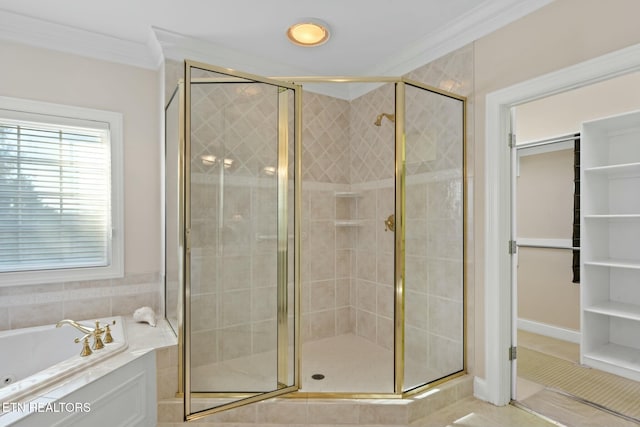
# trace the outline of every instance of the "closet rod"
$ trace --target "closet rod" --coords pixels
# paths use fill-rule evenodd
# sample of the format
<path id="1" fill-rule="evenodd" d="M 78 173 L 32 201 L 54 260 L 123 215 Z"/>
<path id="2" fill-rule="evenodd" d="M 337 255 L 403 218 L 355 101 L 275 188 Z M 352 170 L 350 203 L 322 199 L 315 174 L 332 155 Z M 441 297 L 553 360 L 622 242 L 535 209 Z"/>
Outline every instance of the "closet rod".
<path id="1" fill-rule="evenodd" d="M 574 250 L 580 251 L 580 247 L 562 246 L 543 245 L 527 244 L 517 244 L 518 247 L 533 248 L 557 249 Z"/>
<path id="2" fill-rule="evenodd" d="M 549 139 L 536 141 L 520 144 L 516 144 L 515 148 L 518 149 L 532 148 L 535 147 L 540 146 L 557 143 L 569 141 L 573 141 L 580 138 L 580 134 L 574 134 L 570 135 L 557 137 Z"/>

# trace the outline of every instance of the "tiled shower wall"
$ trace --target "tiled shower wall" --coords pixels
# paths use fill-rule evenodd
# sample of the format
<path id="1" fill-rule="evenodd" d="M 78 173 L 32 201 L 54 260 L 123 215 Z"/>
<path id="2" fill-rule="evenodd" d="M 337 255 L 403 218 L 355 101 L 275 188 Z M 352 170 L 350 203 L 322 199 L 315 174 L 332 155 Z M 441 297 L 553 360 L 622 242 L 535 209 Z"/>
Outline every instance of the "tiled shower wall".
<path id="1" fill-rule="evenodd" d="M 314 306 L 314 293 L 308 293 L 308 322 L 303 323 L 307 337 L 313 339 L 351 331 L 388 349 L 393 346 L 393 234 L 384 230 L 383 220 L 394 211 L 394 167 L 393 124 L 384 118 L 380 127 L 372 126 L 376 116 L 384 112 L 393 113 L 393 86 L 387 85 L 349 102 L 348 110 L 349 132 L 344 144 L 349 146 L 348 154 L 342 151 L 333 163 L 347 170 L 346 183 L 342 174 L 334 174 L 332 180 L 313 170 L 315 150 L 335 146 L 336 142 L 325 140 L 320 144 L 305 132 L 303 143 L 305 147 L 303 160 L 305 207 L 311 220 L 309 226 L 312 238 L 323 214 L 324 235 L 329 242 L 314 250 L 312 245 L 302 253 L 310 267 L 324 272 L 322 285 L 326 292 Z M 464 197 L 463 161 L 473 150 L 463 152 L 461 104 L 436 95 L 426 100 L 422 91 L 414 95 L 407 89 L 407 223 L 407 326 L 407 374 L 420 379 L 434 379 L 463 368 L 464 347 L 473 341 L 473 329 L 467 324 L 467 341 L 463 343 L 463 314 L 466 301 L 473 301 L 473 286 L 469 282 L 463 295 L 463 255 L 472 260 L 473 210 L 469 191 Z M 408 77 L 463 96 L 472 92 L 472 49 L 469 45 L 412 72 Z M 312 115 L 315 127 L 327 117 L 326 110 L 336 111 L 334 99 L 305 93 L 305 126 Z M 320 257 L 322 250 L 331 248 L 330 239 L 334 239 L 335 257 Z M 472 180 L 472 159 L 467 157 L 467 186 Z M 351 191 L 353 197 L 331 197 L 337 191 Z M 352 225 L 339 225 L 343 219 L 356 220 Z M 347 285 L 350 289 L 349 306 L 345 305 Z M 336 220 L 335 234 L 331 235 L 330 222 Z M 334 285 L 329 283 L 332 270 L 336 272 Z M 348 278 L 344 266 L 347 262 L 351 267 Z M 463 227 L 466 223 L 467 236 L 464 242 Z M 473 105 L 468 101 L 466 118 Z M 474 142 L 466 134 L 468 147 Z M 332 307 L 327 301 L 336 301 Z M 316 103 L 312 113 L 310 105 Z"/>
<path id="2" fill-rule="evenodd" d="M 383 220 L 393 211 L 394 201 L 393 179 L 394 171 L 393 125 L 385 118 L 380 127 L 372 125 L 377 115 L 383 112 L 393 113 L 393 91 L 391 85 L 386 85 L 350 102 L 309 92 L 304 93 L 302 236 L 303 336 L 305 340 L 322 338 L 345 333 L 355 333 L 388 348 L 392 346 L 393 316 L 393 234 L 385 231 Z M 452 293 L 445 283 L 462 283 L 460 242 L 463 236 L 457 231 L 453 233 L 442 232 L 423 236 L 443 244 L 448 239 L 457 255 L 449 259 L 427 259 L 417 251 L 407 249 L 407 272 L 431 285 L 412 295 L 411 303 L 426 302 L 416 312 L 422 313 L 422 317 L 408 319 L 410 328 L 420 324 L 415 354 L 427 357 L 440 338 L 451 351 L 438 358 L 445 365 L 449 354 L 461 354 L 462 340 L 460 332 L 461 315 L 449 323 L 444 312 L 461 313 L 463 305 L 461 287 Z M 410 73 L 408 77 L 463 96 L 472 92 L 472 46 L 467 46 Z M 446 208 L 447 197 L 462 190 L 463 178 L 459 175 L 446 177 L 446 173 L 431 181 L 426 176 L 416 179 L 416 203 L 422 206 L 436 229 L 451 220 L 438 215 L 446 211 L 453 215 L 462 212 Z M 467 196 L 466 224 L 468 236 L 464 246 L 469 264 L 473 258 L 473 227 L 471 198 Z M 471 149 L 467 148 L 467 184 L 471 183 L 473 174 Z M 473 287 L 468 274 L 466 301 L 473 302 Z M 467 354 L 473 339 L 473 329 L 467 325 Z M 335 197 L 339 192 L 352 192 L 354 197 Z M 467 111 L 468 118 L 474 105 L 469 101 Z M 467 147 L 474 142 L 467 134 Z M 415 174 L 434 170 L 413 170 Z M 448 120 L 444 117 L 437 123 L 446 124 Z M 461 231 L 459 221 L 453 228 Z M 355 221 L 350 225 L 344 225 L 344 221 Z M 467 314 L 473 306 L 467 304 Z"/>
<path id="3" fill-rule="evenodd" d="M 474 101 L 471 97 L 474 88 L 473 71 L 473 45 L 469 44 L 407 74 L 408 78 L 463 96 L 467 96 L 465 148 L 463 155 L 443 151 L 439 156 L 439 168 L 446 172 L 452 166 L 464 161 L 464 176 L 433 174 L 433 178 L 426 186 L 427 220 L 432 222 L 433 234 L 429 236 L 429 245 L 436 244 L 445 249 L 439 251 L 442 255 L 428 261 L 424 270 L 421 263 L 411 263 L 419 270 L 412 273 L 417 277 L 424 275 L 429 279 L 426 293 L 430 299 L 428 318 L 430 340 L 427 341 L 431 352 L 427 354 L 432 364 L 429 368 L 440 371 L 449 369 L 451 363 L 461 363 L 460 354 L 466 356 L 466 370 L 473 373 L 475 331 L 474 326 L 474 300 L 475 288 L 473 280 L 474 262 L 474 201 L 473 197 L 474 163 L 473 123 L 469 120 L 473 117 Z M 452 197 L 462 191 L 465 186 L 464 210 Z M 432 124 L 441 127 L 448 123 L 446 116 Z M 446 285 L 464 282 L 464 296 L 460 294 L 461 288 Z M 465 325 L 462 318 L 450 313 L 465 312 Z M 466 276 L 461 278 L 462 272 L 460 265 L 465 262 Z M 461 234 L 463 225 L 455 222 L 464 221 L 465 235 Z M 424 353 L 415 352 L 418 356 L 418 364 Z M 432 352 L 435 348 L 443 349 L 437 354 Z M 461 335 L 463 328 L 465 332 L 464 342 Z M 445 114 L 447 106 L 440 106 Z M 451 228 L 458 230 L 451 234 Z"/>
<path id="4" fill-rule="evenodd" d="M 352 120 L 350 125 L 351 165 L 351 189 L 358 194 L 356 216 L 359 223 L 355 229 L 356 237 L 355 264 L 353 274 L 353 304 L 356 315 L 355 330 L 356 334 L 389 350 L 393 350 L 394 323 L 394 232 L 386 229 L 384 220 L 395 211 L 394 173 L 395 169 L 395 127 L 393 122 L 384 118 L 379 126 L 374 125 L 377 116 L 383 113 L 394 114 L 394 85 L 387 84 L 351 101 Z"/>
<path id="5" fill-rule="evenodd" d="M 237 85 L 196 85 L 192 86 L 191 187 L 191 296 L 192 364 L 197 366 L 275 350 L 277 327 L 276 311 L 277 257 L 277 191 L 275 171 L 277 164 L 277 125 L 278 99 L 277 88 L 267 85 L 251 86 L 255 93 L 244 96 L 241 90 L 249 86 Z"/>
<path id="6" fill-rule="evenodd" d="M 420 384 L 424 379 L 435 380 L 447 374 L 463 369 L 463 309 L 463 194 L 462 181 L 463 173 L 462 102 L 412 87 L 407 87 L 406 98 L 407 109 L 406 204 L 405 323 L 406 369 L 406 383 Z"/>
<path id="7" fill-rule="evenodd" d="M 384 231 L 384 219 L 393 212 L 394 136 L 393 124 L 387 121 L 379 127 L 373 125 L 377 115 L 383 112 L 393 113 L 393 88 L 387 85 L 351 102 L 305 91 L 303 102 L 303 234 L 304 238 L 303 255 L 303 337 L 308 341 L 348 333 L 354 333 L 391 350 L 393 343 L 393 233 Z"/>
<path id="8" fill-rule="evenodd" d="M 350 294 L 353 244 L 346 230 L 336 230 L 336 219 L 346 215 L 336 202 L 335 193 L 348 189 L 350 152 L 348 143 L 349 105 L 346 101 L 305 91 L 303 95 L 303 135 L 302 166 L 303 176 L 302 215 L 303 219 L 302 226 L 303 243 L 302 250 L 302 333 L 303 341 L 319 339 L 351 332 L 353 328 Z"/>

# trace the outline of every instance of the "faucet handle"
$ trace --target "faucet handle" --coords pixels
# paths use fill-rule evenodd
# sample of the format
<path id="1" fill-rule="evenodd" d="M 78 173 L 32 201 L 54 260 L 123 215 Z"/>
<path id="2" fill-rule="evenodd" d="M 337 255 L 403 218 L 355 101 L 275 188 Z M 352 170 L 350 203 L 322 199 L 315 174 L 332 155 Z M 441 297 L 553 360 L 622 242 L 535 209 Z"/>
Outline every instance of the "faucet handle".
<path id="1" fill-rule="evenodd" d="M 75 338 L 74 341 L 76 343 L 80 343 L 78 342 L 83 341 L 83 346 L 82 350 L 80 354 L 81 357 L 85 357 L 91 355 L 92 351 L 89 345 L 89 336 L 92 334 L 87 334 L 81 338 Z"/>
<path id="2" fill-rule="evenodd" d="M 105 327 L 104 343 L 112 343 L 113 341 L 113 337 L 112 337 L 109 324 L 108 323 Z M 115 324 L 115 321 L 114 322 Z"/>
<path id="3" fill-rule="evenodd" d="M 101 336 L 104 331 L 98 327 L 98 322 L 96 322 L 96 328 L 93 333 L 94 340 L 92 348 L 95 350 L 99 350 L 104 348 L 104 343 L 101 337 Z"/>
<path id="4" fill-rule="evenodd" d="M 107 323 L 104 327 L 100 327 L 100 323 L 97 319 L 95 322 L 95 328 L 93 332 L 94 339 L 93 348 L 95 350 L 104 348 L 104 343 L 113 343 L 113 338 L 111 334 L 110 327 L 111 326 Z M 117 322 L 114 320 L 110 323 L 113 325 Z M 104 334 L 104 340 L 100 335 Z"/>
<path id="5" fill-rule="evenodd" d="M 103 330 L 100 326 L 100 322 L 97 320 L 96 319 L 95 324 L 94 332 L 97 333 L 101 334 L 104 333 L 104 328 Z"/>

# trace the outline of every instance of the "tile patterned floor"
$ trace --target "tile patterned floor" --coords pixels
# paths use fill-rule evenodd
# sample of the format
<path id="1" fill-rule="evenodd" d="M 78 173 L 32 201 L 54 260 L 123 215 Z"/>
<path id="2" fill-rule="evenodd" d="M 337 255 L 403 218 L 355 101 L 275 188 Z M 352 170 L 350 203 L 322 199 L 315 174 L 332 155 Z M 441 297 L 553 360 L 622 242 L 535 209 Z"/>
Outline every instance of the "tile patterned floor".
<path id="1" fill-rule="evenodd" d="M 538 384 L 519 377 L 517 383 L 517 399 L 519 403 L 536 412 L 550 418 L 567 427 L 617 427 L 638 426 L 638 423 L 625 419 L 584 403 Z M 524 331 L 518 330 L 518 346 L 522 346 L 559 358 L 575 363 L 579 363 L 579 344 L 567 342 Z"/>
<path id="2" fill-rule="evenodd" d="M 556 425 L 526 411 L 510 405 L 499 407 L 478 400 L 472 397 L 469 397 L 410 424 L 413 427 L 449 427 L 449 426 L 470 427 L 547 427 Z"/>

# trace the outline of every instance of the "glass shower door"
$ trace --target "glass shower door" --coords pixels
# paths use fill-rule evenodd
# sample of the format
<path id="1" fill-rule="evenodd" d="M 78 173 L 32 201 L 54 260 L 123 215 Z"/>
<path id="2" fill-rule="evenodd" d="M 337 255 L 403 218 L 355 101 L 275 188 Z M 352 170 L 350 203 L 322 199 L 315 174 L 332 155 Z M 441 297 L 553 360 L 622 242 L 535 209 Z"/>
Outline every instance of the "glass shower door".
<path id="1" fill-rule="evenodd" d="M 421 386 L 464 371 L 464 235 L 465 212 L 464 203 L 464 131 L 465 113 L 464 98 L 405 79 L 405 140 L 404 187 L 403 192 L 405 252 L 404 265 L 404 354 L 403 391 L 406 392 Z"/>
<path id="2" fill-rule="evenodd" d="M 185 419 L 192 420 L 218 411 L 298 390 L 298 304 L 297 285 L 299 244 L 296 240 L 296 178 L 297 169 L 300 90 L 298 86 L 186 60 L 185 69 L 185 279 L 183 336 Z"/>

